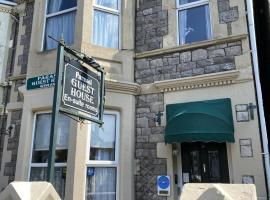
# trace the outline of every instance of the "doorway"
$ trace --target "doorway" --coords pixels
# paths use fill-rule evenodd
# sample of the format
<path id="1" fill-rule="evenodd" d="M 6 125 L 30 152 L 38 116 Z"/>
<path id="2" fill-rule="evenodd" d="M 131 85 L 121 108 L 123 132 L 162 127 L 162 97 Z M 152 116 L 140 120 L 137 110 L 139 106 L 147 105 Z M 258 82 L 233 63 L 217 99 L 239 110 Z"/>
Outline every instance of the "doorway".
<path id="1" fill-rule="evenodd" d="M 199 142 L 194 142 L 190 143 L 182 143 L 181 146 L 182 168 L 182 177 L 183 183 L 229 183 L 228 161 L 227 156 L 226 143 L 219 143 L 211 142 L 207 143 Z"/>

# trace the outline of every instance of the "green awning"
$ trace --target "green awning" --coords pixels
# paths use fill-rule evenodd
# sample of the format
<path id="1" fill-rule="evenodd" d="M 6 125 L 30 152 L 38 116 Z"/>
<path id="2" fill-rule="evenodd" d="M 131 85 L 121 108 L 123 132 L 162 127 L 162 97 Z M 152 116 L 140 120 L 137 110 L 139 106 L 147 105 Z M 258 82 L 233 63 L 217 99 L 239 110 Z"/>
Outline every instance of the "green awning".
<path id="1" fill-rule="evenodd" d="M 167 124 L 165 130 L 165 142 L 168 143 L 186 142 L 199 141 L 203 141 L 207 142 L 211 141 L 220 142 L 235 142 L 234 135 L 234 130 L 232 113 L 231 100 L 227 98 L 225 99 L 221 99 L 204 101 L 194 102 L 175 104 L 171 104 L 166 106 L 166 110 Z"/>

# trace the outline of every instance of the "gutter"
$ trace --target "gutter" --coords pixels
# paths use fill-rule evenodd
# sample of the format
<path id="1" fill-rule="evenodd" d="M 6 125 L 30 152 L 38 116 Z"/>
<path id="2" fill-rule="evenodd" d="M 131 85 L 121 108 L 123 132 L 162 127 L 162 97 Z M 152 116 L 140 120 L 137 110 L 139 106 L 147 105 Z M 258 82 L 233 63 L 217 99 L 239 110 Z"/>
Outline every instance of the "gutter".
<path id="1" fill-rule="evenodd" d="M 257 52 L 256 36 L 255 31 L 254 15 L 253 8 L 254 8 L 253 4 L 253 0 L 246 0 L 248 21 L 249 35 L 249 36 L 252 53 L 253 70 L 253 74 L 255 79 L 255 87 L 257 100 L 258 108 L 259 120 L 261 132 L 261 136 L 263 152 L 262 154 L 263 156 L 265 170 L 267 186 L 267 199 L 270 200 L 270 169 L 268 143 L 268 138 L 265 119 L 263 103 L 263 99 L 262 95 L 260 78 L 259 73 L 258 57 Z"/>

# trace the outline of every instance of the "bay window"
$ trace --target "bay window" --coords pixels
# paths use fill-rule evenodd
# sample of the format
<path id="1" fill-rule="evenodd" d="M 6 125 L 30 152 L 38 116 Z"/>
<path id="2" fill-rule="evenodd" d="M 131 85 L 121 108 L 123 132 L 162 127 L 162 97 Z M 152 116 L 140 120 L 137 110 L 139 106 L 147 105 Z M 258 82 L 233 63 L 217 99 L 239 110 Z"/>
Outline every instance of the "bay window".
<path id="1" fill-rule="evenodd" d="M 89 155 L 87 161 L 86 184 L 86 200 L 117 200 L 117 186 L 118 166 L 119 162 L 118 158 L 119 146 L 119 113 L 111 111 L 107 111 L 104 115 L 104 124 L 101 129 L 98 124 L 92 124 L 89 128 L 90 141 L 89 144 Z"/>
<path id="2" fill-rule="evenodd" d="M 52 49 L 57 48 L 57 43 L 49 38 L 47 36 L 51 36 L 56 39 L 60 39 L 62 35 L 66 44 L 69 45 L 73 44 L 74 40 L 75 21 L 77 2 L 77 0 L 47 0 L 47 10 L 45 20 L 45 22 L 44 45 L 43 43 L 44 50 L 48 50 Z"/>
<path id="3" fill-rule="evenodd" d="M 110 48 L 114 48 L 118 49 L 119 47 L 119 36 L 120 24 L 119 26 L 120 20 L 120 0 L 94 0 L 94 3 L 93 8 L 94 8 L 93 15 L 93 23 L 92 42 L 97 45 Z"/>
<path id="4" fill-rule="evenodd" d="M 178 25 L 178 29 L 179 41 L 180 45 L 186 44 L 199 41 L 208 40 L 212 38 L 211 29 L 210 15 L 209 6 L 209 0 L 177 0 L 177 5 Z"/>
<path id="5" fill-rule="evenodd" d="M 51 121 L 51 113 L 40 113 L 35 115 L 35 122 L 34 135 L 33 139 L 31 160 L 30 167 L 30 173 L 29 177 L 30 181 L 46 181 L 47 175 L 47 170 L 49 150 L 50 131 Z M 58 124 L 56 144 L 55 172 L 55 181 L 54 185 L 59 195 L 64 198 L 66 178 L 66 169 L 68 146 L 69 131 L 70 121 L 67 116 L 60 114 Z"/>

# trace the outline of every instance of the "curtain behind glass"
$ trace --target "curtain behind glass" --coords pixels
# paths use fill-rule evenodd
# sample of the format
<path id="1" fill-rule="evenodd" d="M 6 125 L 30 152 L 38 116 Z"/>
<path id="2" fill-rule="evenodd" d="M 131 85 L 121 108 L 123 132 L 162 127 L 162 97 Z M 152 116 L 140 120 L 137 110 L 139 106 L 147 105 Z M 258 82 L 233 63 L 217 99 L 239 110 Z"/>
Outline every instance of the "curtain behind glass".
<path id="1" fill-rule="evenodd" d="M 116 127 L 116 115 L 104 114 L 104 123 L 103 127 L 100 128 L 99 125 L 95 124 L 92 124 L 91 129 L 91 147 L 100 148 L 114 148 L 115 146 Z"/>
<path id="2" fill-rule="evenodd" d="M 68 13 L 47 18 L 46 28 L 45 35 L 45 41 L 44 48 L 47 50 L 57 48 L 57 43 L 49 38 L 48 39 L 48 35 L 52 36 L 53 38 L 60 39 L 62 34 L 63 34 L 65 42 L 67 45 L 71 45 L 73 43 L 74 39 L 75 21 L 76 11 L 74 11 Z"/>
<path id="3" fill-rule="evenodd" d="M 75 0 L 49 0 L 48 3 L 47 10 L 47 14 L 55 13 L 60 11 L 75 7 L 77 6 L 77 1 Z"/>
<path id="4" fill-rule="evenodd" d="M 210 39 L 211 37 L 211 29 L 210 18 L 210 14 L 209 5 L 208 5 L 206 6 L 205 7 L 205 14 L 206 28 L 207 39 Z"/>
<path id="5" fill-rule="evenodd" d="M 94 14 L 93 33 L 93 42 L 94 44 L 106 47 L 113 48 L 118 48 L 119 38 L 119 19 L 118 15 L 115 15 L 108 13 L 100 11 L 94 10 Z"/>
<path id="6" fill-rule="evenodd" d="M 185 39 L 188 32 L 187 31 L 187 10 L 182 10 L 184 11 L 179 11 L 179 29 L 180 39 L 180 43 L 181 45 L 185 44 L 186 39 L 185 41 Z"/>
<path id="7" fill-rule="evenodd" d="M 182 10 L 184 11 L 179 11 L 178 16 L 179 19 L 178 20 L 179 31 L 180 37 L 180 44 L 185 44 L 186 31 L 187 25 L 187 10 Z M 188 0 L 179 0 L 179 5 L 188 3 Z"/>
<path id="8" fill-rule="evenodd" d="M 54 186 L 57 192 L 63 200 L 65 195 L 66 176 L 66 167 L 55 167 L 55 176 L 54 174 L 55 181 Z M 47 175 L 47 168 L 45 167 L 32 167 L 31 170 L 30 177 L 30 181 L 46 181 Z"/>
<path id="9" fill-rule="evenodd" d="M 102 6 L 117 10 L 118 10 L 118 0 L 96 0 L 96 4 Z"/>
<path id="10" fill-rule="evenodd" d="M 87 176 L 87 185 L 86 196 L 86 200 L 116 200 L 116 168 L 108 168 L 102 167 L 100 168 L 94 168 L 94 172 L 92 176 Z"/>
<path id="11" fill-rule="evenodd" d="M 48 127 L 50 127 L 51 119 L 51 114 L 39 114 L 38 116 L 37 114 L 36 121 L 35 133 L 34 148 L 36 150 L 42 150 L 47 149 L 49 148 L 49 144 L 50 128 L 48 130 Z"/>
<path id="12" fill-rule="evenodd" d="M 49 113 L 47 114 L 38 114 L 36 120 L 35 136 L 34 143 L 34 150 L 48 150 L 49 148 L 50 131 L 51 121 L 51 114 Z M 68 149 L 69 125 L 70 122 L 68 117 L 64 115 L 60 115 L 58 126 L 57 136 L 56 145 L 57 148 L 63 148 Z"/>
<path id="13" fill-rule="evenodd" d="M 115 151 L 116 131 L 116 116 L 111 114 L 105 114 L 104 117 L 104 124 L 102 128 L 100 128 L 98 124 L 93 124 L 91 127 L 90 154 L 90 160 L 108 160 L 110 161 L 115 160 Z"/>

